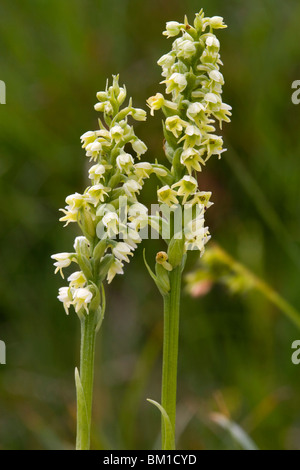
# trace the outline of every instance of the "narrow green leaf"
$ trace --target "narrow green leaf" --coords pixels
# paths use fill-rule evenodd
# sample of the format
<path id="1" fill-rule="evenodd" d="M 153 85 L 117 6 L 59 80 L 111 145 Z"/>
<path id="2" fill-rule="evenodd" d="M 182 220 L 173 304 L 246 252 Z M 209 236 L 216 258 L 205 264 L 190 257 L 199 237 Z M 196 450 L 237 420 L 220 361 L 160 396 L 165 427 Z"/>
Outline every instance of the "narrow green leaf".
<path id="1" fill-rule="evenodd" d="M 166 286 L 160 282 L 159 278 L 157 277 L 151 269 L 146 260 L 145 252 L 145 248 L 143 251 L 143 256 L 145 265 L 151 277 L 154 281 L 162 296 L 164 296 L 168 294 L 168 291 L 166 290 Z"/>
<path id="2" fill-rule="evenodd" d="M 165 409 L 157 402 L 153 400 L 149 399 L 146 400 L 151 403 L 159 409 L 161 413 L 163 419 L 164 427 L 165 440 L 163 444 L 163 450 L 175 450 L 175 439 L 173 429 L 168 415 Z"/>

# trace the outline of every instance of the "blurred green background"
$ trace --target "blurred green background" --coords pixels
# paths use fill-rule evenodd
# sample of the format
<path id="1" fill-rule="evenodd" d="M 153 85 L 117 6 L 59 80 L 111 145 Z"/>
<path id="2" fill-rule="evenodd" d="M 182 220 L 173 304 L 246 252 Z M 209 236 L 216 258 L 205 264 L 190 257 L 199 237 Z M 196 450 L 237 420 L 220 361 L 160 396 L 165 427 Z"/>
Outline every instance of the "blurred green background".
<path id="1" fill-rule="evenodd" d="M 136 105 L 145 108 L 145 100 L 162 88 L 157 58 L 169 51 L 171 41 L 160 35 L 167 20 L 183 20 L 185 12 L 190 20 L 203 7 L 207 16 L 222 15 L 230 28 L 219 32 L 225 79 L 224 101 L 233 105 L 232 124 L 223 126 L 224 141 L 228 149 L 221 161 L 211 159 L 199 182 L 201 189 L 212 190 L 214 205 L 206 214 L 213 238 L 234 257 L 264 279 L 296 308 L 300 302 L 299 276 L 300 266 L 299 193 L 300 107 L 291 103 L 291 83 L 300 78 L 300 5 L 298 0 L 207 1 L 123 0 L 16 0 L 0 4 L 0 78 L 7 86 L 7 105 L 0 105 L 0 261 L 0 338 L 7 344 L 7 365 L 0 365 L 0 449 L 48 449 L 73 448 L 75 435 L 75 398 L 73 372 L 79 360 L 79 322 L 74 312 L 68 318 L 55 296 L 63 281 L 54 275 L 50 254 L 70 250 L 77 232 L 73 225 L 64 230 L 58 219 L 66 195 L 84 189 L 86 182 L 86 160 L 78 138 L 82 133 L 97 127 L 97 115 L 93 109 L 96 91 L 104 89 L 107 76 L 119 73 Z M 300 338 L 300 331 L 260 294 L 252 292 L 232 296 L 223 286 L 215 285 L 206 296 L 195 298 L 183 294 L 181 322 L 178 395 L 178 449 L 237 449 L 238 443 L 211 421 L 211 412 L 222 413 L 240 425 L 261 449 L 300 449 L 300 367 L 291 363 L 291 342 Z M 94 404 L 93 449 L 151 449 L 158 446 L 160 423 L 159 412 L 146 402 L 147 397 L 159 400 L 161 371 L 162 301 L 143 264 L 140 246 L 124 276 L 119 276 L 107 290 L 107 315 L 98 340 Z M 164 159 L 162 149 L 161 117 L 158 113 L 146 123 L 138 123 L 136 131 L 149 147 L 148 158 Z M 144 243 L 149 263 L 163 244 L 149 240 Z M 143 196 L 146 205 L 154 199 L 155 183 L 146 184 Z M 197 263 L 197 254 L 192 253 L 187 268 L 190 272 Z"/>

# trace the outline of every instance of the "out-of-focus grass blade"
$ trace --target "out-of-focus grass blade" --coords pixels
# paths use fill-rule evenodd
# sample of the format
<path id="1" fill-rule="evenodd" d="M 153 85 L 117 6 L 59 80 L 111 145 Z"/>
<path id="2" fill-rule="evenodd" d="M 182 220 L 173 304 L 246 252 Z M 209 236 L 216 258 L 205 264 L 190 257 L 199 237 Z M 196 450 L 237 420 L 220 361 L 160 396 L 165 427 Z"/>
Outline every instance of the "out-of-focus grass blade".
<path id="1" fill-rule="evenodd" d="M 153 400 L 149 399 L 146 400 L 151 403 L 157 407 L 160 411 L 162 415 L 163 419 L 164 427 L 165 441 L 163 446 L 163 450 L 175 450 L 175 439 L 174 434 L 170 420 L 168 415 L 165 409 L 157 402 Z"/>
<path id="2" fill-rule="evenodd" d="M 259 450 L 255 443 L 253 441 L 248 435 L 239 425 L 220 413 L 212 413 L 210 416 L 211 420 L 219 426 L 230 434 L 232 438 L 236 443 L 240 445 L 243 450 Z"/>

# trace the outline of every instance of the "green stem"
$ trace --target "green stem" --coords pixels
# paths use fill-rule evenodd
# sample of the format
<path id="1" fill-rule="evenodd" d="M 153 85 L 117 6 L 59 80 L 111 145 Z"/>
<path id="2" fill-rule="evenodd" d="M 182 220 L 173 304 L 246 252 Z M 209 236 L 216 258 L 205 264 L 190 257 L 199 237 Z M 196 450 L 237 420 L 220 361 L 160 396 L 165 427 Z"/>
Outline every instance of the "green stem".
<path id="1" fill-rule="evenodd" d="M 178 351 L 179 326 L 180 306 L 181 280 L 182 274 L 181 263 L 178 267 L 174 268 L 170 275 L 170 291 L 168 295 L 164 296 L 164 328 L 163 351 L 162 386 L 162 392 L 161 403 L 166 412 L 169 417 L 174 436 L 175 436 L 176 412 L 177 373 Z M 162 450 L 173 450 L 173 445 L 169 440 L 164 428 L 164 421 L 162 417 Z"/>
<path id="2" fill-rule="evenodd" d="M 95 314 L 90 312 L 88 315 L 84 315 L 81 321 L 81 337 L 80 360 L 80 377 L 85 403 L 84 407 L 80 401 L 83 398 L 77 392 L 77 427 L 76 450 L 89 450 L 90 446 L 90 434 L 91 420 L 92 402 L 93 390 L 94 366 L 96 327 L 96 318 Z"/>

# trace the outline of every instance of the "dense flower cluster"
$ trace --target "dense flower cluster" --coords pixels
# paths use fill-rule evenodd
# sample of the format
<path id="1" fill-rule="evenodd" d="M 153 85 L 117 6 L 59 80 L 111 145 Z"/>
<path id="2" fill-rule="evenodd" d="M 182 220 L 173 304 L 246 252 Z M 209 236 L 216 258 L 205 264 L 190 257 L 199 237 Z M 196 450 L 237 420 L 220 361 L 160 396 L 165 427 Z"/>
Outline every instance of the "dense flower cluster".
<path id="1" fill-rule="evenodd" d="M 126 98 L 126 88 L 119 86 L 118 77 L 114 76 L 112 85 L 102 92 L 97 93 L 98 102 L 94 109 L 103 113 L 104 122 L 99 118 L 99 130 L 86 132 L 80 137 L 88 159 L 93 163 L 89 170 L 89 178 L 91 183 L 82 194 L 74 193 L 66 198 L 66 207 L 60 210 L 65 214 L 59 219 L 67 225 L 72 222 L 78 223 L 83 235 L 76 238 L 73 253 L 59 253 L 52 256 L 55 261 L 56 272 L 60 272 L 63 278 L 63 268 L 68 267 L 73 261 L 79 265 L 79 270 L 68 276 L 69 286 L 60 288 L 58 298 L 63 303 L 67 313 L 70 306 L 73 305 L 77 313 L 86 311 L 88 314 L 90 308 L 98 308 L 100 296 L 99 287 L 106 277 L 109 284 L 116 274 L 122 274 L 124 262 L 128 262 L 141 239 L 139 232 L 147 223 L 147 208 L 138 202 L 137 198 L 146 178 L 153 172 L 163 177 L 167 172 L 158 165 L 142 162 L 136 162 L 147 149 L 146 145 L 135 135 L 133 126 L 128 123 L 129 116 L 138 121 L 144 121 L 147 113 L 141 109 L 134 108 L 130 98 L 128 106 L 121 108 Z"/>
<path id="2" fill-rule="evenodd" d="M 198 190 L 197 174 L 212 155 L 218 155 L 219 159 L 223 151 L 223 138 L 216 134 L 215 122 L 218 121 L 221 127 L 223 121 L 230 122 L 231 107 L 221 101 L 222 87 L 224 79 L 220 69 L 221 61 L 219 52 L 220 44 L 214 33 L 214 29 L 226 28 L 222 18 L 217 16 L 210 18 L 205 17 L 203 11 L 196 15 L 193 26 L 189 24 L 186 17 L 184 23 L 180 23 L 173 21 L 167 23 L 166 30 L 163 34 L 169 37 L 181 36 L 174 40 L 171 51 L 160 58 L 157 63 L 162 67 L 163 82 L 166 87 L 166 94 L 171 95 L 171 99 L 166 99 L 162 93 L 158 93 L 146 100 L 153 116 L 155 110 L 162 109 L 166 118 L 164 124 L 165 143 L 164 148 L 166 156 L 172 165 L 171 172 L 173 179 L 172 184 L 163 185 L 158 191 L 158 201 L 169 205 L 178 204 L 189 204 L 195 207 L 196 212 L 185 230 L 185 249 L 197 248 L 202 251 L 205 243 L 209 238 L 208 229 L 204 227 L 204 212 L 209 207 L 211 192 L 202 192 Z"/>

